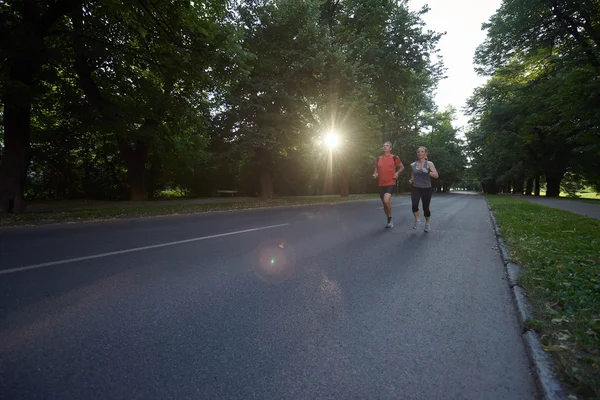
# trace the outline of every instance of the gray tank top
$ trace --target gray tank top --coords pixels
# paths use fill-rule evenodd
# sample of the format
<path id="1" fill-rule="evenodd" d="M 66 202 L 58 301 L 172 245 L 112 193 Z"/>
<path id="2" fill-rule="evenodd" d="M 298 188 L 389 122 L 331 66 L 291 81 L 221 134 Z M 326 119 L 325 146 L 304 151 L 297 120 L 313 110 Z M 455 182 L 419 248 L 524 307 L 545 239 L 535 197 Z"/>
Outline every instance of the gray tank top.
<path id="1" fill-rule="evenodd" d="M 417 170 L 417 165 L 418 161 L 415 161 L 412 166 L 412 170 L 414 175 L 413 184 L 412 182 L 413 187 L 420 188 L 428 188 L 432 186 L 429 174 L 421 169 Z M 423 168 L 428 168 L 428 162 L 426 159 L 423 165 Z"/>

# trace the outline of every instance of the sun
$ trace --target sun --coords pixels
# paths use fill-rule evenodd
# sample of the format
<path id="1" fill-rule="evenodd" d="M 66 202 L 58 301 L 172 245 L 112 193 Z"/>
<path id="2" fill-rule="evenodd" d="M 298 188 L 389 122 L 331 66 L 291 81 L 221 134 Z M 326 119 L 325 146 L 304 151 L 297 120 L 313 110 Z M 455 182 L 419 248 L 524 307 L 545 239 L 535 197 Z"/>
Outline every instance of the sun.
<path id="1" fill-rule="evenodd" d="M 338 147 L 339 145 L 339 137 L 337 133 L 334 132 L 330 132 L 325 136 L 324 141 L 325 145 L 332 149 Z"/>

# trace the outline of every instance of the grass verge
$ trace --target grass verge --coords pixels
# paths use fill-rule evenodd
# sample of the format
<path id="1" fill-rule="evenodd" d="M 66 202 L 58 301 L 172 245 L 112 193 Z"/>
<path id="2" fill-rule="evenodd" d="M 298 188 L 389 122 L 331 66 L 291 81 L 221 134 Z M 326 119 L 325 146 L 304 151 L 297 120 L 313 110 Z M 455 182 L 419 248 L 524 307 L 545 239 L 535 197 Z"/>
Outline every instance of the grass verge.
<path id="1" fill-rule="evenodd" d="M 205 212 L 250 209 L 273 207 L 284 207 L 317 204 L 326 204 L 378 198 L 378 194 L 343 198 L 338 196 L 288 199 L 261 200 L 234 202 L 198 204 L 169 204 L 137 206 L 133 205 L 121 206 L 113 206 L 105 208 L 94 208 L 57 212 L 26 213 L 19 215 L 0 215 L 0 227 L 10 227 L 57 223 L 63 222 L 68 223 L 98 221 L 131 217 L 166 216 L 173 215 L 201 213 Z"/>
<path id="2" fill-rule="evenodd" d="M 587 398 L 600 398 L 600 221 L 586 217 L 513 198 L 501 196 L 487 196 L 496 218 L 502 237 L 508 245 L 512 260 L 525 268 L 519 283 L 525 288 L 534 310 L 535 320 L 527 323 L 528 327 L 539 332 L 542 343 L 554 360 L 560 377 L 572 387 L 578 395 Z"/>

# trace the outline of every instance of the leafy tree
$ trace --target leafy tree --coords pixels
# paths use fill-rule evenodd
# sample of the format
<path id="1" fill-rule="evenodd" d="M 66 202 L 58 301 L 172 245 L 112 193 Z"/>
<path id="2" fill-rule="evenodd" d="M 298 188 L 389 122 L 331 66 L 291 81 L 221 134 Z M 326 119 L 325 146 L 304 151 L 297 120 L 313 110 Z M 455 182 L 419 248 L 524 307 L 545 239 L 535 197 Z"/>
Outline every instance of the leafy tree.
<path id="1" fill-rule="evenodd" d="M 230 153 L 236 154 L 238 158 L 246 159 L 259 176 L 260 194 L 264 199 L 274 196 L 272 174 L 276 162 L 309 137 L 310 129 L 315 123 L 311 108 L 314 103 L 322 81 L 323 67 L 327 60 L 325 36 L 318 23 L 318 9 L 315 2 L 289 0 L 276 2 L 258 1 L 241 4 L 238 10 L 245 30 L 244 47 L 253 54 L 252 73 L 238 81 L 233 90 L 227 106 L 228 112 L 223 115 L 223 140 L 230 145 Z"/>
<path id="2" fill-rule="evenodd" d="M 48 39 L 54 36 L 56 26 L 67 14 L 78 6 L 81 2 L 76 0 L 36 1 L 13 1 L 0 3 L 0 47 L 2 55 L 2 65 L 0 69 L 0 81 L 2 89 L 0 93 L 0 103 L 3 107 L 2 115 L 3 125 L 3 149 L 0 167 L 0 212 L 22 213 L 25 208 L 24 198 L 25 182 L 31 158 L 30 136 L 31 132 L 31 109 L 36 100 L 40 74 L 43 68 L 52 57 L 54 43 Z"/>
<path id="3" fill-rule="evenodd" d="M 515 187 L 515 191 L 522 192 L 524 179 L 528 182 L 526 192 L 530 192 L 533 179 L 539 182 L 542 173 L 547 183 L 547 196 L 559 196 L 561 178 L 569 171 L 596 183 L 599 176 L 596 172 L 600 153 L 600 137 L 598 130 L 598 110 L 600 90 L 596 78 L 598 63 L 596 42 L 597 28 L 594 21 L 598 14 L 588 12 L 599 6 L 594 2 L 572 2 L 532 0 L 518 2 L 505 0 L 498 11 L 484 27 L 488 29 L 488 37 L 476 52 L 476 59 L 482 66 L 480 71 L 495 77 L 485 87 L 475 93 L 470 105 L 475 124 L 471 137 L 474 147 L 488 146 L 488 161 L 478 160 L 479 165 L 496 166 L 505 173 L 488 168 L 482 172 L 481 178 L 504 184 L 511 182 Z M 500 144 L 500 151 L 494 151 Z"/>
<path id="4" fill-rule="evenodd" d="M 228 22 L 229 15 L 223 1 L 213 1 L 195 5 L 189 2 L 154 1 L 150 2 L 141 0 L 129 6 L 119 0 L 106 1 L 86 5 L 73 14 L 73 51 L 78 79 L 87 99 L 101 115 L 105 123 L 110 125 L 114 132 L 120 155 L 126 163 L 132 200 L 141 200 L 147 197 L 147 166 L 152 147 L 163 148 L 170 144 L 185 142 L 201 154 L 203 140 L 188 140 L 187 137 L 196 135 L 207 137 L 206 128 L 210 119 L 210 94 L 220 92 L 219 85 L 225 85 L 236 70 L 244 64 L 235 39 L 235 30 Z M 160 152 L 154 152 L 155 163 L 162 165 L 159 159 Z M 231 61 L 237 56 L 236 65 Z"/>

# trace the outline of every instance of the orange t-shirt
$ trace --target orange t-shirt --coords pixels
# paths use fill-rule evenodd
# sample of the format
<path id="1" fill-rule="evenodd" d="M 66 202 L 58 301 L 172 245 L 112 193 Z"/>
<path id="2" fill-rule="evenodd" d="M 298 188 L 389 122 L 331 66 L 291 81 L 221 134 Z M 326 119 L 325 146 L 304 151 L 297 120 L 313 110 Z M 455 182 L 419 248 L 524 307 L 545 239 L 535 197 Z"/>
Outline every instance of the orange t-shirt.
<path id="1" fill-rule="evenodd" d="M 399 157 L 395 155 L 395 163 L 394 160 L 394 155 L 390 154 L 388 156 L 382 155 L 377 158 L 374 163 L 374 168 L 377 168 L 378 176 L 379 186 L 385 186 L 396 185 L 396 180 L 392 177 L 396 172 L 396 166 L 401 166 L 401 161 Z"/>

